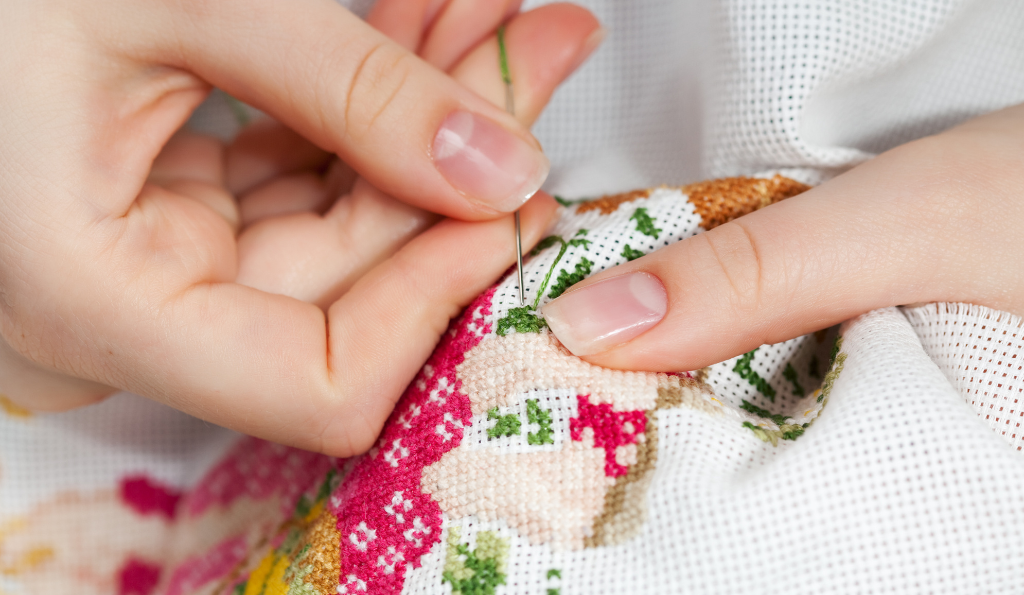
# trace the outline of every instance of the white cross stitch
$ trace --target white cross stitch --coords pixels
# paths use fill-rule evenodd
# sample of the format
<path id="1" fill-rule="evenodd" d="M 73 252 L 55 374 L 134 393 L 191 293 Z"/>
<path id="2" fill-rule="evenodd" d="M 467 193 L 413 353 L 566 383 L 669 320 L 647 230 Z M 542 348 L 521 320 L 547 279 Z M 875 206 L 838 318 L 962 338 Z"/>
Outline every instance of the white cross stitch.
<path id="1" fill-rule="evenodd" d="M 393 467 L 397 467 L 400 461 L 409 455 L 409 449 L 401 445 L 401 438 L 395 440 L 390 450 L 384 454 L 384 460 L 389 463 Z"/>
<path id="2" fill-rule="evenodd" d="M 386 556 L 383 554 L 378 557 L 377 565 L 384 568 L 385 574 L 393 574 L 397 566 L 404 561 L 404 555 L 395 548 L 395 546 L 389 546 L 387 552 Z"/>
<path id="3" fill-rule="evenodd" d="M 418 548 L 422 546 L 422 539 L 416 536 L 417 534 L 424 535 L 431 533 L 430 528 L 424 525 L 420 517 L 415 517 L 413 521 L 413 528 L 407 530 L 403 532 L 404 538 Z"/>
<path id="4" fill-rule="evenodd" d="M 404 498 L 403 491 L 395 491 L 391 504 L 384 507 L 384 510 L 390 515 L 395 517 L 397 523 L 404 523 L 404 517 L 401 510 L 408 512 L 413 506 L 413 501 Z"/>
<path id="5" fill-rule="evenodd" d="M 420 414 L 421 408 L 418 404 L 414 404 L 400 416 L 397 421 L 404 429 L 411 429 L 411 420 Z"/>
<path id="6" fill-rule="evenodd" d="M 451 395 L 452 389 L 447 378 L 443 376 L 438 382 L 437 387 L 431 391 L 428 402 L 436 403 L 440 406 L 446 405 L 447 400 L 447 396 Z"/>
<path id="7" fill-rule="evenodd" d="M 338 595 L 348 595 L 360 592 L 367 592 L 367 584 L 362 580 L 357 578 L 356 575 L 351 574 L 346 577 L 346 580 L 345 584 L 339 584 L 337 588 Z"/>
<path id="8" fill-rule="evenodd" d="M 359 550 L 365 552 L 369 543 L 375 539 L 376 535 L 376 530 L 369 528 L 365 521 L 364 521 L 359 524 L 354 532 L 350 534 L 349 539 L 352 544 Z M 360 538 L 358 534 L 363 532 L 364 538 Z"/>
<path id="9" fill-rule="evenodd" d="M 448 430 L 448 425 L 462 429 L 464 429 L 462 422 L 454 418 L 451 413 L 447 412 L 444 415 L 443 422 L 437 425 L 435 430 L 437 434 L 441 435 L 444 441 L 446 442 L 450 440 L 454 437 L 454 434 Z"/>

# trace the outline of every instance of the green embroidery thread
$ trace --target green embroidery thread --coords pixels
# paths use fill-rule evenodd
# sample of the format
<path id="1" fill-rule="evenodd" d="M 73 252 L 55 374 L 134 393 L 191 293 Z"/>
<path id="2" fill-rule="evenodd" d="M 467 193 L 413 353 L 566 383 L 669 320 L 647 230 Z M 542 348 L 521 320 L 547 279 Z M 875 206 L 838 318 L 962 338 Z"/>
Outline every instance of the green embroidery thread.
<path id="1" fill-rule="evenodd" d="M 507 315 L 498 321 L 496 334 L 500 336 L 505 336 L 510 329 L 514 329 L 518 333 L 538 333 L 543 328 L 547 326 L 545 320 L 532 313 L 529 307 L 510 308 Z"/>
<path id="2" fill-rule="evenodd" d="M 762 428 L 748 421 L 743 422 L 743 427 L 750 429 L 756 437 L 765 442 L 770 442 L 776 447 L 779 439 L 786 440 L 794 440 L 803 434 L 820 416 L 820 411 L 817 417 L 804 424 L 786 424 L 787 417 L 777 414 L 772 414 L 768 411 L 744 400 L 742 403 L 741 408 L 755 415 L 770 420 L 779 426 L 778 430 Z M 840 351 L 842 344 L 842 336 L 837 336 L 829 371 L 826 375 L 816 401 L 822 404 L 822 411 L 827 402 L 835 381 L 842 371 L 848 354 Z M 784 376 L 788 377 L 784 371 Z M 787 366 L 787 370 L 791 367 Z"/>
<path id="3" fill-rule="evenodd" d="M 637 230 L 643 234 L 657 239 L 659 233 L 663 230 L 656 228 L 654 219 L 648 214 L 646 208 L 641 207 L 636 209 L 636 210 L 630 218 L 630 220 L 635 220 L 637 223 Z"/>
<path id="4" fill-rule="evenodd" d="M 483 531 L 477 535 L 477 547 L 471 551 L 467 544 L 460 543 L 462 533 L 458 527 L 452 527 L 447 538 L 447 547 L 445 564 L 442 576 L 442 583 L 451 583 L 453 595 L 494 595 L 497 585 L 503 585 L 506 581 L 505 566 L 509 550 L 509 541 L 498 536 L 497 532 Z"/>
<path id="5" fill-rule="evenodd" d="M 547 572 L 546 577 L 549 581 L 552 578 L 557 578 L 561 579 L 561 574 L 560 569 L 549 569 Z"/>
<path id="6" fill-rule="evenodd" d="M 510 309 L 507 314 L 498 321 L 496 335 L 505 336 L 512 328 L 518 333 L 538 333 L 543 328 L 547 326 L 545 321 L 534 313 L 537 309 L 541 298 L 549 285 L 552 275 L 561 259 L 570 246 L 588 248 L 591 241 L 582 237 L 589 232 L 585 229 L 580 229 L 569 242 L 558 236 L 549 236 L 540 241 L 531 253 L 533 255 L 558 243 L 562 244 L 558 253 L 542 282 L 532 305 Z M 593 263 L 584 258 L 575 268 L 574 273 L 570 274 L 563 269 L 558 276 L 556 287 L 552 289 L 552 297 L 556 297 L 565 291 L 568 287 L 577 282 L 589 274 Z"/>
<path id="7" fill-rule="evenodd" d="M 623 249 L 621 256 L 625 258 L 628 261 L 632 261 L 641 257 L 645 255 L 645 253 L 639 250 L 633 249 L 630 245 L 626 244 Z"/>
<path id="8" fill-rule="evenodd" d="M 784 378 L 790 382 L 793 387 L 793 394 L 798 397 L 802 397 L 805 396 L 805 391 L 799 382 L 796 370 L 791 363 L 787 363 L 783 373 Z"/>
<path id="9" fill-rule="evenodd" d="M 530 432 L 527 437 L 528 444 L 533 445 L 554 444 L 553 435 L 551 414 L 549 410 L 543 409 L 538 405 L 536 399 L 529 399 L 527 402 L 527 410 L 528 422 L 538 424 L 539 428 L 537 432 Z"/>
<path id="10" fill-rule="evenodd" d="M 497 406 L 488 411 L 488 420 L 498 420 L 495 425 L 487 430 L 487 436 L 491 439 L 507 436 L 519 435 L 521 432 L 521 422 L 518 414 L 501 415 Z"/>
<path id="11" fill-rule="evenodd" d="M 759 348 L 755 349 L 745 354 L 738 360 L 734 366 L 733 371 L 755 388 L 772 402 L 774 403 L 776 394 L 775 389 L 755 371 L 751 367 L 754 355 Z"/>
<path id="12" fill-rule="evenodd" d="M 503 83 L 507 86 L 512 84 L 508 62 L 507 53 L 504 36 L 505 34 L 505 26 L 500 26 L 497 31 L 497 40 L 499 52 L 499 65 Z"/>
<path id="13" fill-rule="evenodd" d="M 564 269 L 561 270 L 555 284 L 548 295 L 550 298 L 554 299 L 560 296 L 570 287 L 590 275 L 592 267 L 594 263 L 583 257 L 580 262 L 575 265 L 573 273 L 569 273 Z"/>

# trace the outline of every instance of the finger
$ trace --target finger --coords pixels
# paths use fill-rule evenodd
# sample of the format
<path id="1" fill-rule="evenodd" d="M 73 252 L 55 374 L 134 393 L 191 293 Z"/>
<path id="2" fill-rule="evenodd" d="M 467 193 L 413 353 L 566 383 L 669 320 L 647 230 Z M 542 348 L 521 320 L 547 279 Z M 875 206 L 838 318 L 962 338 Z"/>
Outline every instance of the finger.
<path id="1" fill-rule="evenodd" d="M 691 370 L 722 361 L 764 344 L 775 343 L 827 327 L 873 309 L 916 302 L 967 301 L 1013 312 L 1023 311 L 1024 274 L 1000 263 L 1017 262 L 1024 254 L 1019 242 L 992 242 L 991 237 L 1013 237 L 1015 222 L 1024 219 L 1024 207 L 1009 197 L 1006 172 L 1019 172 L 1024 161 L 1024 144 L 1017 140 L 959 131 L 954 141 L 949 135 L 925 139 L 900 147 L 812 190 L 588 279 L 543 309 L 552 330 L 570 350 L 597 364 L 615 368 L 657 370 Z M 1014 173 L 1012 187 L 1024 187 L 1024 176 Z M 960 172 L 978 172 L 966 178 Z"/>
<path id="2" fill-rule="evenodd" d="M 423 39 L 418 53 L 428 63 L 446 72 L 461 59 L 464 55 L 494 32 L 505 21 L 518 12 L 522 0 L 502 0 L 483 2 L 472 0 L 450 0 L 437 15 L 428 32 Z"/>
<path id="3" fill-rule="evenodd" d="M 376 2 L 366 18 L 367 23 L 409 51 L 415 52 L 420 45 L 424 32 L 433 20 L 438 11 L 442 9 L 447 0 L 381 0 Z"/>
<path id="4" fill-rule="evenodd" d="M 191 180 L 216 185 L 224 185 L 224 146 L 218 139 L 186 130 L 181 130 L 170 138 L 152 164 L 149 176 L 151 182 L 159 184 L 172 181 Z"/>
<path id="5" fill-rule="evenodd" d="M 357 174 L 345 164 L 335 158 L 328 167 L 327 173 L 322 175 L 312 172 L 297 173 L 273 179 L 257 187 L 239 198 L 239 206 L 242 225 L 247 226 L 260 220 L 299 212 L 324 213 L 339 196 L 351 192 Z"/>
<path id="6" fill-rule="evenodd" d="M 86 335 L 77 330 L 60 345 L 60 360 L 75 341 L 85 341 L 93 354 L 101 344 L 103 357 L 67 356 L 66 361 L 80 362 L 80 375 L 106 378 L 112 384 L 156 399 L 212 422 L 273 441 L 344 457 L 369 448 L 395 401 L 433 349 L 450 318 L 514 262 L 511 217 L 480 224 L 447 221 L 422 234 L 360 281 L 325 317 L 321 309 L 301 301 L 217 280 L 228 273 L 219 266 L 172 274 L 166 266 L 130 270 L 122 275 L 94 276 L 92 288 L 107 300 L 73 300 L 60 311 L 67 321 L 107 319 L 111 323 Z M 549 197 L 539 197 L 523 207 L 523 239 L 529 244 L 536 242 L 558 206 Z M 173 226 L 174 209 L 189 210 L 189 199 L 174 202 L 164 197 L 159 212 L 147 213 L 165 240 L 190 237 Z M 129 239 L 140 231 L 151 237 L 151 229 L 126 230 Z M 150 209 L 150 201 L 143 199 L 139 209 Z"/>
<path id="7" fill-rule="evenodd" d="M 243 129 L 228 147 L 226 155 L 226 185 L 230 191 L 236 194 L 242 194 L 278 176 L 295 173 L 305 170 L 317 170 L 328 164 L 330 155 L 287 127 L 271 119 L 261 119 Z"/>
<path id="8" fill-rule="evenodd" d="M 416 238 L 385 264 L 360 279 L 356 286 L 329 309 L 332 362 L 349 362 L 344 369 L 353 377 L 362 377 L 361 390 L 353 392 L 353 407 L 374 421 L 353 429 L 351 420 L 337 419 L 324 432 L 325 445 L 341 444 L 359 435 L 358 450 L 367 448 L 377 435 L 398 396 L 433 351 L 449 320 L 515 262 L 512 217 L 481 224 L 470 224 L 448 219 Z M 524 245 L 534 246 L 557 212 L 557 204 L 547 195 L 539 194 L 521 210 Z"/>
<path id="9" fill-rule="evenodd" d="M 240 224 L 238 205 L 233 197 L 224 187 L 224 148 L 221 142 L 215 138 L 183 130 L 173 136 L 153 162 L 149 177 L 149 181 L 181 195 L 190 197 L 207 206 L 222 217 L 236 232 Z"/>
<path id="10" fill-rule="evenodd" d="M 340 297 L 364 272 L 391 254 L 433 221 L 422 212 L 388 197 L 361 182 L 349 197 L 343 198 L 321 221 L 309 214 L 265 221 L 242 234 L 239 241 L 239 282 L 265 291 L 291 296 L 325 307 Z M 516 88 L 519 120 L 528 124 L 535 118 L 556 87 L 592 49 L 601 27 L 586 10 L 570 5 L 552 5 L 515 17 L 508 27 L 507 41 L 510 45 L 511 69 L 523 78 Z M 496 40 L 481 44 L 454 72 L 457 81 L 494 94 L 503 103 L 504 93 L 498 66 Z M 268 202 L 275 198 L 257 193 L 264 207 L 279 210 L 299 202 Z M 308 203 L 318 200 L 317 188 L 308 188 Z M 282 180 L 281 184 L 268 184 L 266 190 L 275 192 L 288 183 Z M 243 213 L 248 211 L 249 197 L 242 198 Z"/>
<path id="11" fill-rule="evenodd" d="M 516 118 L 525 125 L 530 125 L 536 120 L 558 86 L 593 53 L 604 37 L 604 30 L 594 16 L 584 8 L 564 3 L 544 6 L 515 16 L 507 24 L 505 39 L 510 73 L 513 84 Z M 471 52 L 451 71 L 453 78 L 496 105 L 505 105 L 505 87 L 500 75 L 497 39 L 492 36 Z"/>
<path id="12" fill-rule="evenodd" d="M 290 296 L 326 308 L 348 290 L 362 274 L 394 253 L 414 237 L 436 221 L 436 216 L 391 198 L 360 179 L 350 195 L 342 197 L 323 217 L 307 212 L 265 220 L 250 227 L 239 238 L 239 269 L 237 282 L 266 292 Z"/>
<path id="13" fill-rule="evenodd" d="M 184 3 L 185 11 L 153 29 L 165 32 L 153 50 L 180 68 L 188 69 L 234 96 L 269 113 L 328 152 L 335 153 L 378 188 L 401 200 L 436 212 L 468 219 L 483 219 L 514 210 L 536 191 L 547 175 L 548 163 L 532 136 L 507 115 L 395 44 L 330 0 L 301 0 L 294 2 L 229 0 L 215 3 Z"/>

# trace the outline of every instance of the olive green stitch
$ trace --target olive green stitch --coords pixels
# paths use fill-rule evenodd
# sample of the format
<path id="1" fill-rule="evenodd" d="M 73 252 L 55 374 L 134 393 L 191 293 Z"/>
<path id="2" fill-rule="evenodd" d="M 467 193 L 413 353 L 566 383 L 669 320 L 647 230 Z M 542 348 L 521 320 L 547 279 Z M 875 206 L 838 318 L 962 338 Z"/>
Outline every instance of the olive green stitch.
<path id="1" fill-rule="evenodd" d="M 467 544 L 460 543 L 461 531 L 456 527 L 449 529 L 445 564 L 442 576 L 442 583 L 451 583 L 453 595 L 494 595 L 496 586 L 506 584 L 505 564 L 509 549 L 508 539 L 502 539 L 496 532 L 488 531 L 480 532 L 477 537 L 477 547 L 471 551 Z"/>
<path id="2" fill-rule="evenodd" d="M 820 403 L 826 400 L 831 392 L 835 381 L 842 371 L 848 354 L 839 351 L 842 345 L 842 337 L 838 336 L 833 351 L 833 356 L 829 371 L 824 378 L 820 393 L 816 401 Z"/>
<path id="3" fill-rule="evenodd" d="M 517 414 L 501 415 L 497 406 L 488 411 L 488 420 L 497 420 L 496 425 L 486 431 L 489 439 L 492 439 L 507 436 L 519 435 L 521 431 L 521 422 Z"/>
<path id="4" fill-rule="evenodd" d="M 547 571 L 546 578 L 549 580 L 553 578 L 557 578 L 561 579 L 561 573 L 560 569 L 556 569 L 552 568 Z"/>
<path id="5" fill-rule="evenodd" d="M 793 394 L 798 397 L 802 397 L 805 396 L 805 391 L 799 382 L 797 372 L 791 363 L 787 363 L 784 369 L 783 374 L 784 378 L 792 384 L 793 388 Z"/>
<path id="6" fill-rule="evenodd" d="M 530 432 L 527 437 L 527 440 L 530 445 L 554 444 L 553 435 L 551 414 L 549 410 L 543 409 L 538 405 L 536 399 L 527 399 L 527 410 L 528 422 L 538 424 L 539 428 L 536 433 Z"/>
<path id="7" fill-rule="evenodd" d="M 590 275 L 592 267 L 594 263 L 583 257 L 580 262 L 575 265 L 573 273 L 569 273 L 564 269 L 561 270 L 555 284 L 548 295 L 550 298 L 554 299 L 560 296 L 570 287 Z"/>
<path id="8" fill-rule="evenodd" d="M 772 402 L 774 403 L 776 394 L 776 390 L 751 367 L 755 352 L 759 349 L 755 349 L 745 354 L 739 358 L 734 366 L 733 371 L 755 388 Z"/>
<path id="9" fill-rule="evenodd" d="M 621 256 L 625 258 L 628 261 L 632 261 L 641 257 L 645 255 L 645 253 L 639 250 L 633 249 L 629 244 L 625 244 Z"/>
<path id="10" fill-rule="evenodd" d="M 637 223 L 637 229 L 640 233 L 657 239 L 659 233 L 663 230 L 656 228 L 654 219 L 648 214 L 646 208 L 641 207 L 636 209 L 636 210 L 630 218 L 630 220 L 635 220 Z"/>
<path id="11" fill-rule="evenodd" d="M 575 201 L 571 201 L 564 198 L 558 195 L 552 195 L 555 200 L 561 205 L 565 207 L 570 207 L 579 202 L 579 200 Z"/>
<path id="12" fill-rule="evenodd" d="M 245 591 L 247 587 L 248 582 L 247 580 L 239 583 L 235 586 L 232 592 L 232 595 L 244 595 Z"/>
<path id="13" fill-rule="evenodd" d="M 294 514 L 295 517 L 301 519 L 306 517 L 312 509 L 313 504 L 309 500 L 307 496 L 303 493 L 300 497 L 295 507 Z"/>
<path id="14" fill-rule="evenodd" d="M 548 588 L 546 594 L 547 595 L 560 595 L 560 589 L 556 588 Z"/>

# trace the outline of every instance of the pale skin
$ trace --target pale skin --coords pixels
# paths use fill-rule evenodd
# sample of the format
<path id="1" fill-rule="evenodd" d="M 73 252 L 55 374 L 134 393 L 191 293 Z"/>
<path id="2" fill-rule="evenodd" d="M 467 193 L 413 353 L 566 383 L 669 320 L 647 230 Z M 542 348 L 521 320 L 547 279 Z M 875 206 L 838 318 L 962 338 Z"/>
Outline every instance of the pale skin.
<path id="1" fill-rule="evenodd" d="M 446 114 L 457 107 L 481 113 L 527 143 L 535 143 L 521 126 L 535 118 L 558 82 L 591 50 L 597 23 L 584 10 L 532 25 L 558 27 L 525 43 L 514 41 L 515 16 L 508 28 L 519 123 L 503 114 L 492 33 L 515 3 L 383 0 L 370 21 L 398 43 L 391 44 L 329 1 L 132 2 L 14 1 L 0 10 L 0 88 L 0 393 L 33 410 L 63 410 L 97 401 L 116 388 L 133 391 L 243 432 L 340 456 L 367 449 L 403 388 L 432 350 L 448 319 L 513 263 L 508 220 L 443 181 L 425 150 Z M 666 317 L 642 334 L 584 359 L 601 366 L 640 370 L 690 370 L 846 320 L 874 308 L 925 301 L 968 301 L 1024 315 L 1024 245 L 1014 239 L 1024 223 L 1024 107 L 1017 106 L 892 150 L 802 195 L 585 280 L 563 298 L 614 275 L 645 270 L 663 283 L 668 301 Z M 173 135 L 213 84 L 267 111 L 287 126 L 245 134 L 228 149 L 208 139 Z M 535 243 L 556 207 L 540 194 L 524 206 L 524 242 Z M 325 166 L 328 154 L 337 154 L 362 176 L 345 195 L 350 174 L 344 166 Z M 420 208 L 467 221 L 450 219 L 436 225 Z M 282 138 L 294 140 L 294 150 L 281 151 Z M 310 245 L 329 247 L 310 257 Z"/>
<path id="2" fill-rule="evenodd" d="M 688 370 L 723 361 L 763 344 L 775 343 L 839 323 L 879 307 L 946 301 L 975 303 L 1019 315 L 1024 314 L 1024 244 L 1020 240 L 1024 218 L 1024 106 L 1016 106 L 971 120 L 940 134 L 899 146 L 809 191 L 580 282 L 560 300 L 617 275 L 646 272 L 660 280 L 667 296 L 667 311 L 661 320 L 633 339 L 583 357 L 591 363 L 614 368 L 642 370 Z"/>
<path id="3" fill-rule="evenodd" d="M 450 318 L 515 262 L 509 215 L 449 180 L 432 160 L 431 143 L 447 115 L 460 109 L 488 122 L 522 152 L 540 152 L 527 130 L 560 82 L 597 46 L 600 25 L 586 10 L 559 4 L 518 15 L 518 2 L 382 1 L 367 25 L 330 0 L 209 2 L 164 0 L 80 2 L 15 0 L 0 7 L 0 80 L 0 137 L 0 394 L 31 410 L 64 410 L 93 403 L 119 389 L 132 391 L 230 428 L 279 442 L 342 456 L 368 449 L 403 389 L 433 349 Z M 283 123 L 256 125 L 227 148 L 211 138 L 176 131 L 214 85 L 264 110 Z M 516 79 L 517 119 L 505 114 L 494 31 L 504 20 Z M 555 202 L 541 192 L 522 207 L 524 244 L 533 245 L 557 210 Z M 335 153 L 348 165 L 330 164 Z"/>

